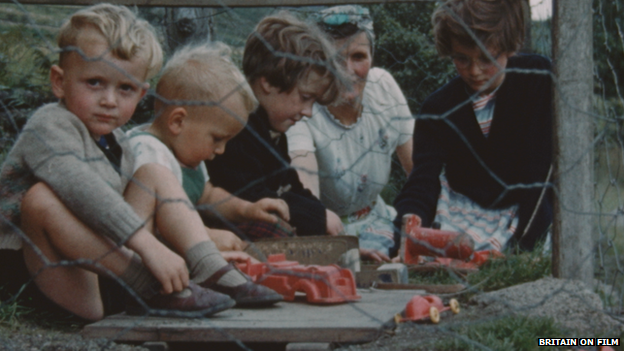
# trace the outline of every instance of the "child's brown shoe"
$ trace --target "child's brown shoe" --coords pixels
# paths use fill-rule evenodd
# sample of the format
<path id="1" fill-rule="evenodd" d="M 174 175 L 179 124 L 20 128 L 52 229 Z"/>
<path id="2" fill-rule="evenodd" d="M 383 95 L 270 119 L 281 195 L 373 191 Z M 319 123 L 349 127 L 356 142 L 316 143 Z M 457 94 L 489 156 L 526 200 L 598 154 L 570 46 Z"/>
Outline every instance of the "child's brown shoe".
<path id="1" fill-rule="evenodd" d="M 269 306 L 281 301 L 283 301 L 283 296 L 268 287 L 253 283 L 247 275 L 239 271 L 248 281 L 238 286 L 230 287 L 217 284 L 217 283 L 222 276 L 233 269 L 237 269 L 232 264 L 228 264 L 216 272 L 207 280 L 199 284 L 202 287 L 214 290 L 227 295 L 234 299 L 237 307 L 260 307 Z"/>
<path id="2" fill-rule="evenodd" d="M 158 294 L 151 298 L 144 301 L 148 309 L 132 297 L 129 298 L 125 308 L 128 315 L 144 315 L 148 314 L 153 315 L 183 317 L 194 318 L 211 315 L 233 307 L 236 303 L 233 299 L 226 295 L 206 288 L 201 287 L 192 281 L 190 281 L 188 287 L 180 292 L 166 295 Z"/>

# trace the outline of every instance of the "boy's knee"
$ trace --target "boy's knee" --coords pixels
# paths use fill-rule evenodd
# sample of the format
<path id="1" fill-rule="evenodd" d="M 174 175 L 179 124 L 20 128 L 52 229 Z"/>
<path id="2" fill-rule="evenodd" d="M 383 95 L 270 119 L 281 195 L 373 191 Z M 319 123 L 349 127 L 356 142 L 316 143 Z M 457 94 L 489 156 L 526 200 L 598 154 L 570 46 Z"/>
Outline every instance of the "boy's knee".
<path id="1" fill-rule="evenodd" d="M 22 218 L 35 216 L 31 218 L 39 218 L 46 213 L 47 209 L 53 208 L 61 204 L 60 200 L 50 187 L 44 183 L 40 182 L 30 188 L 25 194 L 21 203 L 21 214 Z"/>

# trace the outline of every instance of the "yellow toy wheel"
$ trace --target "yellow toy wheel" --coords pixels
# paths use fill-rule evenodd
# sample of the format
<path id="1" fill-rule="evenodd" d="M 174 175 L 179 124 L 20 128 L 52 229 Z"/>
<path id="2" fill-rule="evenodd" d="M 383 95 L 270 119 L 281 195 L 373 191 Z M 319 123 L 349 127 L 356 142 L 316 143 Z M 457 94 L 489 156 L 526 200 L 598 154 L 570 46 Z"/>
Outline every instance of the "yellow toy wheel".
<path id="1" fill-rule="evenodd" d="M 429 312 L 430 318 L 432 322 L 432 323 L 436 324 L 439 323 L 440 319 L 440 316 L 439 311 L 436 307 L 432 306 L 431 305 Z"/>
<path id="2" fill-rule="evenodd" d="M 400 313 L 396 313 L 398 314 L 395 314 L 394 319 L 396 325 L 397 323 L 397 325 L 402 322 L 402 317 Z"/>
<path id="3" fill-rule="evenodd" d="M 452 298 L 454 299 L 450 299 L 449 304 L 451 310 L 454 314 L 458 314 L 460 311 L 460 307 L 459 303 L 456 299 Z"/>

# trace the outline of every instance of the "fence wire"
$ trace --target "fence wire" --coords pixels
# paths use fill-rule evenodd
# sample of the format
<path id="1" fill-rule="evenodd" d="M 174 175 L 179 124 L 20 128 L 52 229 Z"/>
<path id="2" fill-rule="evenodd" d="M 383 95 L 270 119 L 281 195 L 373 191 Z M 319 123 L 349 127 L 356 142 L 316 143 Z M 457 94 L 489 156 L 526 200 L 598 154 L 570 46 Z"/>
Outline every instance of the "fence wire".
<path id="1" fill-rule="evenodd" d="M 488 266 L 477 273 L 442 269 L 432 273 L 410 272 L 410 283 L 464 284 L 466 289 L 459 293 L 442 294 L 445 301 L 453 297 L 473 307 L 468 317 L 461 319 L 450 318 L 439 325 L 408 323 L 398 325 L 374 343 L 359 346 L 334 343 L 333 347 L 352 350 L 465 350 L 537 349 L 537 339 L 522 346 L 522 333 L 530 329 L 534 338 L 585 337 L 619 337 L 623 329 L 621 325 L 624 300 L 623 264 L 621 254 L 624 248 L 624 139 L 622 128 L 624 117 L 624 59 L 624 0 L 594 0 L 592 17 L 594 32 L 594 105 L 592 111 L 585 111 L 596 128 L 593 146 L 594 163 L 595 211 L 588 219 L 594 223 L 594 255 L 596 283 L 592 295 L 574 282 L 553 283 L 550 279 L 520 291 L 516 286 L 548 276 L 551 268 L 549 247 L 540 248 L 531 253 L 509 254 L 502 264 Z M 3 162 L 31 114 L 44 104 L 56 101 L 51 91 L 48 77 L 50 69 L 58 60 L 55 36 L 62 22 L 82 6 L 26 5 L 16 2 L 0 5 L 0 157 Z M 418 119 L 440 118 L 445 116 L 417 116 L 424 100 L 456 75 L 452 60 L 438 58 L 431 34 L 431 15 L 438 2 L 422 0 L 410 3 L 388 3 L 368 6 L 373 18 L 376 37 L 373 66 L 383 68 L 391 74 L 403 91 L 412 114 Z M 135 10 L 158 30 L 167 58 L 182 45 L 200 41 L 221 41 L 232 47 L 232 59 L 240 66 L 246 38 L 262 18 L 285 8 L 176 8 L 142 7 Z M 26 345 L 17 335 L 26 332 L 16 328 L 22 316 L 30 313 L 28 302 L 20 299 L 22 289 L 9 285 L 0 288 L 0 339 L 0 350 L 40 349 L 44 350 L 123 349 L 115 340 L 129 334 L 147 318 L 137 318 L 130 327 L 122 329 L 110 340 L 74 345 L 42 344 L 29 337 Z M 530 46 L 521 50 L 551 57 L 550 19 L 531 21 Z M 407 178 L 398 156 L 393 153 L 389 180 L 380 194 L 391 205 Z M 265 347 L 244 342 L 222 330 L 208 318 L 180 312 L 168 313 L 166 317 L 196 317 L 232 343 L 224 348 L 247 350 Z M 43 270 L 61 266 L 90 266 L 114 277 L 100 262 L 104 258 L 51 261 L 35 246 L 34 250 L 45 262 Z M 152 87 L 141 102 L 126 129 L 151 120 L 153 103 L 158 97 Z M 375 321 L 380 327 L 388 322 L 352 302 L 351 307 L 364 319 Z M 309 17 L 325 7 L 287 7 L 300 18 Z M 2 227 L 11 226 L 19 233 L 25 245 L 34 245 L 14 224 L 1 217 Z M 312 174 L 338 180 L 341 175 L 319 171 Z M 598 329 L 569 330 L 574 325 L 595 325 Z M 131 296 L 138 296 L 126 283 L 115 279 Z M 225 220 L 212 205 L 198 208 L 213 213 Z M 527 186 L 557 188 L 552 181 Z M 186 103 L 214 106 L 215 101 L 194 101 Z M 526 71 L 521 74 L 550 74 L 546 72 Z M 529 294 L 544 288 L 542 296 Z M 574 48 L 569 48 L 564 54 L 574 55 Z M 41 318 L 60 319 L 60 314 Z M 168 199 L 164 202 L 186 201 L 179 199 Z M 527 313 L 531 316 L 527 320 L 519 316 Z M 237 228 L 233 223 L 227 223 L 227 228 Z M 573 303 L 572 312 L 564 306 Z M 355 165 L 344 165 L 349 171 Z M 290 167 L 284 159 L 283 168 Z M 570 347 L 550 347 L 563 350 Z M 150 87 L 157 86 L 154 78 Z M 576 318 L 577 324 L 567 323 Z"/>

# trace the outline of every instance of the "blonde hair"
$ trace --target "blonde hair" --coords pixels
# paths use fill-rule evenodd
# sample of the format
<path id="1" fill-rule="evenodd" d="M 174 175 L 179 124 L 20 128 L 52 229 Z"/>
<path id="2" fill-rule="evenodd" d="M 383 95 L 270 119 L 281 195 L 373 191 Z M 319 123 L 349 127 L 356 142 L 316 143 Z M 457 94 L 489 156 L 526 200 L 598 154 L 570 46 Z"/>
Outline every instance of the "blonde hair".
<path id="1" fill-rule="evenodd" d="M 99 4 L 77 11 L 61 26 L 57 39 L 58 46 L 63 50 L 60 55 L 60 63 L 62 67 L 64 59 L 72 50 L 68 50 L 71 46 L 76 46 L 79 33 L 87 26 L 92 26 L 99 30 L 109 45 L 111 54 L 123 60 L 128 60 L 137 57 L 145 60 L 147 67 L 147 79 L 155 76 L 162 66 L 163 56 L 162 49 L 156 37 L 154 29 L 147 21 L 140 19 L 131 11 L 127 7 L 108 4 Z"/>
<path id="2" fill-rule="evenodd" d="M 251 89 L 243 75 L 230 58 L 231 50 L 227 45 L 220 42 L 215 42 L 198 45 L 187 46 L 177 51 L 166 64 L 156 89 L 158 95 L 154 105 L 157 114 L 168 105 L 205 105 L 209 102 L 216 104 L 234 94 L 238 94 L 241 98 L 245 108 L 250 114 L 257 106 L 257 102 Z"/>
<path id="3" fill-rule="evenodd" d="M 323 95 L 316 100 L 323 105 L 333 103 L 339 95 L 346 81 L 343 76 L 342 68 L 337 61 L 337 55 L 333 46 L 315 24 L 300 21 L 285 10 L 276 15 L 267 17 L 261 20 L 255 29 L 249 36 L 246 43 L 243 58 L 243 71 L 251 84 L 260 77 L 264 77 L 268 83 L 282 91 L 291 92 L 300 81 L 309 77 L 310 72 L 314 71 L 322 78 L 329 77 L 329 85 Z"/>

